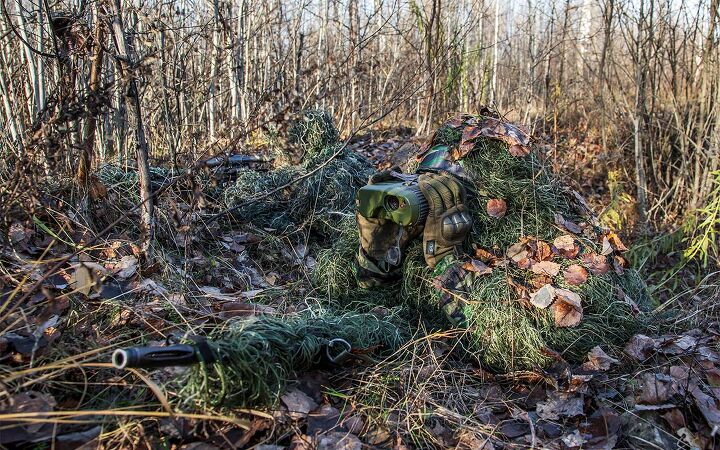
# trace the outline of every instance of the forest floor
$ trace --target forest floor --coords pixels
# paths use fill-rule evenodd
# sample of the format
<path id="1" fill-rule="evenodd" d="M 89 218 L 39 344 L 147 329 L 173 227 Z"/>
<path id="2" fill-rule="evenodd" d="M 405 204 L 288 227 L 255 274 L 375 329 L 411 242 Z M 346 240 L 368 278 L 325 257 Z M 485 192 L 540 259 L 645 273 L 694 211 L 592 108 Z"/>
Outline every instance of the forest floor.
<path id="1" fill-rule="evenodd" d="M 246 224 L 202 223 L 203 207 L 212 212 L 214 203 L 186 185 L 177 184 L 157 201 L 158 239 L 155 262 L 144 263 L 132 234 L 116 231 L 96 236 L 87 216 L 106 223 L 127 214 L 131 195 L 127 183 L 97 183 L 91 191 L 92 201 L 84 209 L 72 204 L 73 192 L 53 193 L 52 206 L 31 221 L 15 220 L 1 249 L 0 312 L 5 331 L 0 338 L 3 401 L 0 416 L 0 446 L 34 449 L 125 448 L 208 450 L 219 448 L 299 449 L 432 448 L 482 449 L 519 448 L 597 449 L 624 448 L 717 448 L 720 423 L 720 336 L 718 279 L 687 269 L 673 270 L 679 259 L 663 250 L 667 236 L 645 238 L 636 257 L 654 293 L 657 316 L 668 317 L 659 335 L 636 335 L 621 349 L 594 348 L 583 365 L 573 366 L 560 360 L 549 370 L 498 374 L 487 371 L 462 350 L 462 333 L 451 331 L 419 336 L 386 360 L 300 374 L 272 409 L 262 410 L 212 410 L 179 412 L 171 405 L 173 394 L 162 386 L 177 374 L 177 369 L 118 371 L 109 364 L 111 350 L 122 346 L 162 344 L 170 332 L 223 323 L 235 317 L 301 310 L 314 303 L 308 277 L 315 265 L 316 250 L 295 236 Z M 555 170 L 589 197 L 596 208 L 614 211 L 620 221 L 628 206 L 618 203 L 592 165 L 592 148 L 574 152 L 554 161 Z M 408 157 L 400 150 L 409 137 L 378 135 L 355 140 L 351 147 L 385 168 Z"/>

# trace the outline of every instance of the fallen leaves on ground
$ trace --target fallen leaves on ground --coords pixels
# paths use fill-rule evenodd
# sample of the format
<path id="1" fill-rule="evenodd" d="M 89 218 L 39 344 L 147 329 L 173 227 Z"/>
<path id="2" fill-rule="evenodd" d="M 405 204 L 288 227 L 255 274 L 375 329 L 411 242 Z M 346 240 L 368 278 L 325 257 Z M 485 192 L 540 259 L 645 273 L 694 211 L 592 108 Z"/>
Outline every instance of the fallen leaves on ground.
<path id="1" fill-rule="evenodd" d="M 552 277 L 556 276 L 559 272 L 561 267 L 560 264 L 550 261 L 541 261 L 536 263 L 531 266 L 531 272 L 541 275 L 546 275 Z"/>
<path id="2" fill-rule="evenodd" d="M 507 205 L 505 201 L 501 199 L 490 199 L 487 203 L 486 208 L 487 214 L 492 217 L 498 219 L 504 217 L 507 211 Z"/>
<path id="3" fill-rule="evenodd" d="M 559 289 L 555 289 L 556 296 L 556 300 L 553 304 L 553 310 L 556 326 L 561 327 L 573 327 L 578 325 L 581 321 L 583 317 L 583 308 L 581 304 L 581 299 L 579 295 L 569 290 L 557 288 Z"/>
<path id="4" fill-rule="evenodd" d="M 547 284 L 535 292 L 530 295 L 530 302 L 535 306 L 544 309 L 551 305 L 555 298 L 555 289 L 551 284 Z"/>
<path id="5" fill-rule="evenodd" d="M 563 272 L 563 276 L 565 281 L 569 284 L 573 286 L 579 286 L 587 282 L 588 277 L 588 273 L 586 269 L 579 265 L 575 264 L 567 267 Z"/>
<path id="6" fill-rule="evenodd" d="M 312 398 L 302 391 L 296 388 L 293 388 L 281 396 L 281 400 L 288 410 L 290 417 L 296 420 L 304 418 L 314 409 L 318 406 Z"/>
<path id="7" fill-rule="evenodd" d="M 579 254 L 580 248 L 577 244 L 575 239 L 572 235 L 566 234 L 556 238 L 553 242 L 553 246 L 557 249 L 558 254 L 566 258 L 571 259 L 575 258 Z"/>
<path id="8" fill-rule="evenodd" d="M 588 354 L 588 361 L 582 364 L 581 368 L 584 370 L 593 371 L 605 371 L 609 370 L 612 364 L 618 364 L 620 361 L 607 355 L 603 349 L 599 346 L 595 346 Z"/>
<path id="9" fill-rule="evenodd" d="M 582 232 L 582 228 L 578 225 L 571 221 L 564 218 L 562 214 L 556 212 L 554 216 L 555 219 L 555 223 L 559 226 L 567 231 L 572 232 L 570 233 L 578 234 Z"/>
<path id="10" fill-rule="evenodd" d="M 463 269 L 469 272 L 472 272 L 480 275 L 492 273 L 493 269 L 489 267 L 481 261 L 476 259 L 470 259 L 469 261 L 465 262 L 462 266 Z"/>
<path id="11" fill-rule="evenodd" d="M 536 411 L 539 417 L 546 420 L 559 420 L 564 418 L 580 416 L 584 413 L 584 400 L 582 394 L 559 392 L 550 392 L 546 400 L 538 403 L 536 407 Z"/>
<path id="12" fill-rule="evenodd" d="M 605 256 L 597 254 L 593 252 L 589 252 L 582 255 L 582 261 L 583 263 L 593 275 L 603 275 L 609 272 L 610 267 Z"/>

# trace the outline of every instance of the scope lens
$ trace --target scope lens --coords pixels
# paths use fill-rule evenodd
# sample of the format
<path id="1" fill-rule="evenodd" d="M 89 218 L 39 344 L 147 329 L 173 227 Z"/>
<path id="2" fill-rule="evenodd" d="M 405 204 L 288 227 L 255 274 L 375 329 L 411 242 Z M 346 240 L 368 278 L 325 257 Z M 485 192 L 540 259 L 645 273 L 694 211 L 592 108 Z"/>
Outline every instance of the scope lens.
<path id="1" fill-rule="evenodd" d="M 394 196 L 387 196 L 385 199 L 385 207 L 388 211 L 392 211 L 397 210 L 400 206 L 400 200 L 398 197 Z"/>

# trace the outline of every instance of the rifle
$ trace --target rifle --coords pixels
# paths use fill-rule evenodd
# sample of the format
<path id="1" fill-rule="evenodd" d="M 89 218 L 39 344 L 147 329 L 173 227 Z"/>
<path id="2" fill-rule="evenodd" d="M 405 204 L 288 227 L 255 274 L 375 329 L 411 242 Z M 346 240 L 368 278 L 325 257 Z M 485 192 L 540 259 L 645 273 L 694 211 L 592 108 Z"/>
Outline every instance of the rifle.
<path id="1" fill-rule="evenodd" d="M 204 340 L 197 345 L 185 344 L 177 344 L 164 346 L 133 347 L 115 350 L 112 355 L 112 364 L 116 369 L 135 368 L 157 368 L 173 366 L 187 366 L 202 363 L 211 364 L 216 363 L 217 357 Z"/>
<path id="2" fill-rule="evenodd" d="M 220 359 L 211 348 L 205 340 L 197 339 L 195 344 L 175 344 L 164 346 L 144 346 L 117 349 L 113 352 L 111 362 L 116 369 L 137 368 L 158 368 L 176 366 L 188 366 L 202 363 L 211 364 L 218 363 Z M 330 339 L 323 347 L 325 352 L 321 351 L 322 361 L 334 365 L 339 365 L 354 356 L 352 344 L 341 338 Z M 368 357 L 362 353 L 356 353 L 357 358 L 369 361 Z"/>

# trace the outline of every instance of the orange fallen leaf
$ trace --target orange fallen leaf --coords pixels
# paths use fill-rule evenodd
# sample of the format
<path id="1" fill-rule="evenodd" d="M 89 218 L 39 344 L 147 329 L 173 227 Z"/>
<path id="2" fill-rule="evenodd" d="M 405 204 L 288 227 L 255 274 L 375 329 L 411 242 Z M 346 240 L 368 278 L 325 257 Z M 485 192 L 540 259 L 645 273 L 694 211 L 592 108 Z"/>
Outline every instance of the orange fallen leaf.
<path id="1" fill-rule="evenodd" d="M 517 264 L 519 268 L 524 269 L 530 269 L 533 265 L 536 262 L 533 260 L 528 258 L 524 258 L 519 261 L 517 261 Z"/>
<path id="2" fill-rule="evenodd" d="M 586 269 L 579 265 L 575 264 L 566 268 L 563 273 L 565 281 L 569 284 L 574 286 L 578 286 L 583 284 L 587 281 L 588 277 L 588 273 Z"/>
<path id="3" fill-rule="evenodd" d="M 610 244 L 612 246 L 614 250 L 620 252 L 624 252 L 628 250 L 628 249 L 624 244 L 616 233 L 615 233 L 610 232 L 607 236 Z"/>
<path id="4" fill-rule="evenodd" d="M 547 242 L 540 240 L 536 240 L 530 244 L 534 251 L 533 260 L 540 261 L 549 260 L 553 258 L 553 253 L 551 247 Z"/>
<path id="5" fill-rule="evenodd" d="M 579 295 L 571 291 L 564 289 L 555 289 L 556 299 L 552 306 L 553 306 L 553 310 L 556 326 L 561 327 L 575 327 L 580 323 L 583 317 L 583 308 L 581 304 L 581 299 Z"/>
<path id="6" fill-rule="evenodd" d="M 516 263 L 522 260 L 527 258 L 529 254 L 527 247 L 525 243 L 520 242 L 512 245 L 506 250 L 506 255 Z"/>
<path id="7" fill-rule="evenodd" d="M 467 271 L 476 273 L 479 275 L 488 274 L 492 272 L 492 268 L 488 267 L 486 264 L 479 260 L 475 259 L 471 259 L 463 264 L 462 268 Z"/>
<path id="8" fill-rule="evenodd" d="M 599 255 L 595 253 L 591 252 L 586 254 L 582 255 L 582 259 L 583 263 L 589 270 L 593 275 L 602 275 L 608 273 L 610 269 L 610 267 L 605 256 Z"/>
<path id="9" fill-rule="evenodd" d="M 551 284 L 553 280 L 552 277 L 550 277 L 546 275 L 537 275 L 535 276 L 529 280 L 529 284 L 533 287 L 537 289 L 547 284 Z"/>
<path id="10" fill-rule="evenodd" d="M 566 234 L 556 238 L 553 243 L 559 254 L 569 259 L 575 258 L 579 252 L 579 247 L 576 243 L 575 239 L 572 235 Z"/>
<path id="11" fill-rule="evenodd" d="M 488 215 L 495 218 L 501 218 L 505 216 L 507 211 L 507 205 L 505 201 L 501 199 L 491 199 L 487 201 L 486 209 Z"/>
<path id="12" fill-rule="evenodd" d="M 557 263 L 550 261 L 541 261 L 532 265 L 531 271 L 537 274 L 543 275 L 547 275 L 552 277 L 556 276 L 559 272 L 561 266 Z"/>
<path id="13" fill-rule="evenodd" d="M 517 144 L 516 144 L 509 146 L 509 153 L 513 156 L 518 157 L 522 157 L 526 156 L 530 153 L 530 149 L 521 145 Z"/>
<path id="14" fill-rule="evenodd" d="M 605 256 L 609 255 L 613 253 L 613 248 L 606 234 L 602 238 L 602 249 L 600 253 L 601 255 Z"/>
<path id="15" fill-rule="evenodd" d="M 617 274 L 622 276 L 624 272 L 624 270 L 627 265 L 627 261 L 623 257 L 618 255 L 614 255 L 612 262 L 613 266 L 614 269 Z"/>
<path id="16" fill-rule="evenodd" d="M 498 259 L 497 258 L 494 254 L 482 248 L 479 247 L 475 249 L 475 257 L 483 262 L 487 264 L 490 264 L 494 262 Z"/>

